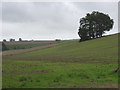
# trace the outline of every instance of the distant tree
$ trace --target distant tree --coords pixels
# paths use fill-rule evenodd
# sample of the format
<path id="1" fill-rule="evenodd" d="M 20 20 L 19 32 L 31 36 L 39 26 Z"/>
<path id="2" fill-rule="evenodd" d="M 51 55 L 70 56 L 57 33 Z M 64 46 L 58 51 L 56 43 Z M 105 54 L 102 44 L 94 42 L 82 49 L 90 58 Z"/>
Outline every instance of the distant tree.
<path id="1" fill-rule="evenodd" d="M 2 41 L 2 51 L 8 50 L 8 49 L 4 43 Z"/>
<path id="2" fill-rule="evenodd" d="M 113 24 L 114 24 L 113 19 L 110 18 L 108 14 L 105 14 L 97 11 L 93 11 L 90 15 L 90 13 L 86 13 L 88 14 L 84 17 L 80 19 L 80 25 L 78 34 L 80 38 L 80 41 L 83 41 L 96 38 L 101 37 L 102 37 L 102 36 L 105 32 L 106 31 L 110 31 L 111 28 L 112 30 Z"/>
<path id="3" fill-rule="evenodd" d="M 3 39 L 3 42 L 6 42 L 6 39 Z"/>
<path id="4" fill-rule="evenodd" d="M 19 41 L 22 41 L 21 37 L 20 39 L 19 37 Z"/>
<path id="5" fill-rule="evenodd" d="M 56 39 L 55 41 L 62 41 L 60 39 Z"/>
<path id="6" fill-rule="evenodd" d="M 10 39 L 10 42 L 14 42 L 16 40 L 14 39 Z"/>

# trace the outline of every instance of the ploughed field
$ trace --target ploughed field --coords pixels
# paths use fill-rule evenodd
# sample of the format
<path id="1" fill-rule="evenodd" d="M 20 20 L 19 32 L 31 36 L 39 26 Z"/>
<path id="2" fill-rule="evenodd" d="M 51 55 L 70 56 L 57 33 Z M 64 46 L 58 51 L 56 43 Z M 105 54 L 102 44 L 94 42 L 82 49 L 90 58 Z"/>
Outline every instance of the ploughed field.
<path id="1" fill-rule="evenodd" d="M 77 40 L 65 41 L 56 45 L 51 46 L 37 49 L 22 53 L 14 54 L 15 53 L 9 54 L 3 54 L 2 69 L 2 84 L 3 88 L 99 88 L 117 88 L 118 86 L 118 72 L 114 72 L 118 67 L 118 34 L 114 34 L 116 35 L 112 35 L 108 36 L 79 43 Z"/>
<path id="2" fill-rule="evenodd" d="M 51 41 L 46 41 L 48 40 L 44 41 L 40 40 L 42 41 L 18 41 L 8 42 L 10 41 L 4 42 L 8 49 L 9 50 L 14 50 L 18 49 L 16 50 L 21 49 L 26 49 L 35 47 L 48 45 L 55 44 L 59 43 L 61 41 L 53 41 L 55 40 Z"/>

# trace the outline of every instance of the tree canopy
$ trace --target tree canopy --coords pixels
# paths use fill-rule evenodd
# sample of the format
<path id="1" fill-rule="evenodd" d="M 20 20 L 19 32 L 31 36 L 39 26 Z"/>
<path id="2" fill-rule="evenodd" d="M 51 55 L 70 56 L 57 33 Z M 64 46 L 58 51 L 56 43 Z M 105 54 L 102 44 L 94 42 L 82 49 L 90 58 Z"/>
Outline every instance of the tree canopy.
<path id="1" fill-rule="evenodd" d="M 21 37 L 20 39 L 19 37 L 19 41 L 22 41 Z"/>
<path id="2" fill-rule="evenodd" d="M 97 11 L 93 11 L 90 15 L 90 13 L 86 13 L 88 14 L 84 17 L 80 19 L 80 25 L 78 34 L 80 38 L 80 41 L 83 41 L 96 38 L 101 37 L 102 37 L 102 36 L 105 32 L 106 31 L 110 31 L 111 28 L 112 30 L 114 22 L 113 19 L 110 18 L 108 14 L 105 14 Z"/>

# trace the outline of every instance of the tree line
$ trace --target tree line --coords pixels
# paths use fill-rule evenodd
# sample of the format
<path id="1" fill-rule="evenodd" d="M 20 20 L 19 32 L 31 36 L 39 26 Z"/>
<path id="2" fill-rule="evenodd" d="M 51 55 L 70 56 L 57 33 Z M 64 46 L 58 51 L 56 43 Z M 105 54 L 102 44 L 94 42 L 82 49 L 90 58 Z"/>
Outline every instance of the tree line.
<path id="1" fill-rule="evenodd" d="M 80 38 L 80 41 L 83 41 L 92 39 L 100 37 L 102 37 L 105 32 L 106 31 L 110 31 L 111 28 L 112 30 L 114 22 L 113 19 L 110 18 L 108 14 L 106 14 L 96 11 L 91 12 L 93 13 L 87 13 L 85 17 L 81 18 L 79 24 L 80 22 L 80 26 L 78 30 L 79 30 L 78 34 Z"/>
<path id="2" fill-rule="evenodd" d="M 8 41 L 13 42 L 16 40 L 11 38 L 11 39 Z M 3 38 L 3 42 L 6 42 L 8 40 L 4 39 Z M 22 41 L 21 37 L 20 39 L 19 37 L 19 41 Z"/>

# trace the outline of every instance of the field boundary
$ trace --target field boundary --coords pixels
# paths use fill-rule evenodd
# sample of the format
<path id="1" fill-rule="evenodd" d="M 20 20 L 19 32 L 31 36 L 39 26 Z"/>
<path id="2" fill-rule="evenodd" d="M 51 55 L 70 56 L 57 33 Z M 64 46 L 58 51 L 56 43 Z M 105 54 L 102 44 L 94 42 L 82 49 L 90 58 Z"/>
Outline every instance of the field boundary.
<path id="1" fill-rule="evenodd" d="M 11 50 L 0 52 L 0 55 L 2 52 L 2 55 L 8 55 L 13 54 L 17 54 L 29 52 L 34 50 L 38 50 L 42 49 L 56 46 L 61 44 L 63 43 L 56 43 L 58 44 L 53 44 L 44 46 L 40 46 L 26 49 L 13 50 Z"/>

